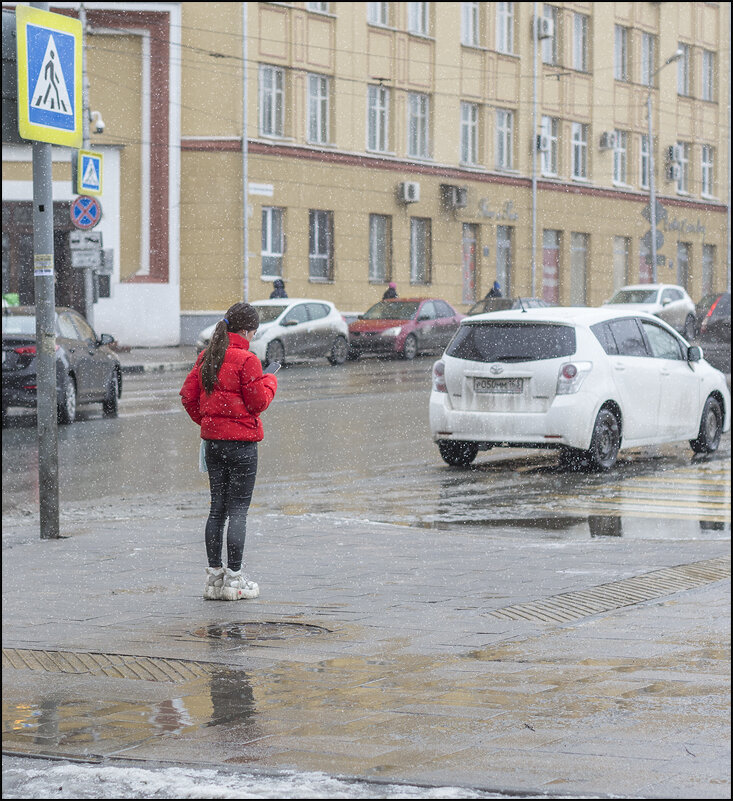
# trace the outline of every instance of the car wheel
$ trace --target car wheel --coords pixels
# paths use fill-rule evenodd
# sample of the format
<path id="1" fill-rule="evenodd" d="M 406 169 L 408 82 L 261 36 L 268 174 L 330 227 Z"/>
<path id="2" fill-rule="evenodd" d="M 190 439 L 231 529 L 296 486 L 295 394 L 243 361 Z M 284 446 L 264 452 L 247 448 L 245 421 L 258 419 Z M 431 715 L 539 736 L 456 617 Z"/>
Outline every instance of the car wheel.
<path id="1" fill-rule="evenodd" d="M 347 359 L 349 348 L 347 341 L 343 336 L 338 336 L 334 342 L 328 357 L 329 362 L 333 365 L 342 365 Z"/>
<path id="2" fill-rule="evenodd" d="M 719 402 L 714 397 L 708 397 L 705 403 L 702 413 L 698 437 L 694 440 L 690 440 L 690 446 L 695 453 L 711 453 L 717 450 L 721 438 L 723 419 L 722 410 Z"/>
<path id="3" fill-rule="evenodd" d="M 695 319 L 692 315 L 688 315 L 686 319 L 683 331 L 683 335 L 688 342 L 695 338 L 696 332 L 696 328 Z"/>
<path id="4" fill-rule="evenodd" d="M 413 334 L 409 334 L 405 340 L 401 354 L 404 359 L 411 360 L 416 357 L 418 350 L 417 339 Z"/>
<path id="5" fill-rule="evenodd" d="M 467 466 L 473 462 L 478 452 L 478 444 L 473 442 L 461 441 L 439 441 L 438 445 L 441 456 L 446 463 L 452 466 Z"/>
<path id="6" fill-rule="evenodd" d="M 67 425 L 73 423 L 76 417 L 77 397 L 76 384 L 74 379 L 71 375 L 66 375 L 64 385 L 57 406 L 57 420 L 59 424 Z"/>
<path id="7" fill-rule="evenodd" d="M 266 350 L 266 361 L 268 364 L 272 362 L 279 362 L 280 364 L 284 364 L 285 354 L 284 348 L 280 340 L 276 339 L 269 343 Z"/>
<path id="8" fill-rule="evenodd" d="M 601 470 L 610 470 L 616 462 L 621 442 L 620 428 L 618 418 L 608 409 L 601 409 L 596 419 L 590 446 L 587 455 L 592 469 Z"/>
<path id="9" fill-rule="evenodd" d="M 108 381 L 105 398 L 102 404 L 103 415 L 106 417 L 118 417 L 118 411 L 119 385 L 119 379 L 116 371 L 113 371 Z"/>

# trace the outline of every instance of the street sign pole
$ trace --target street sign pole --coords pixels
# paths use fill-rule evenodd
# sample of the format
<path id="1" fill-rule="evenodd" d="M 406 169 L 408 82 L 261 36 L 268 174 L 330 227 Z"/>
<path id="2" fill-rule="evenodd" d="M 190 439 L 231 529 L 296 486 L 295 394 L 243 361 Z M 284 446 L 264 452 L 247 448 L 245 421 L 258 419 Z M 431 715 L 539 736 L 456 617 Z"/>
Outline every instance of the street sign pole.
<path id="1" fill-rule="evenodd" d="M 82 28 L 82 146 L 82 150 L 88 150 L 90 141 L 89 122 L 88 80 L 87 75 L 86 52 L 87 21 L 86 10 L 82 2 L 79 8 L 79 18 Z M 84 302 L 85 316 L 90 326 L 94 327 L 94 307 L 93 270 L 86 267 L 83 271 L 84 277 Z"/>

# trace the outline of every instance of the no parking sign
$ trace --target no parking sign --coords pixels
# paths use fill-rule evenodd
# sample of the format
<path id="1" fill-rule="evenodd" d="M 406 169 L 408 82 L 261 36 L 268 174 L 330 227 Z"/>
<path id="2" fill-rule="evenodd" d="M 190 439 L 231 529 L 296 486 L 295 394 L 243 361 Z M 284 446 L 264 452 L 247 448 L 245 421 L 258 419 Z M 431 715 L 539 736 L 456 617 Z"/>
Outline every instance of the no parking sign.
<path id="1" fill-rule="evenodd" d="M 101 219 L 102 215 L 101 205 L 98 199 L 88 196 L 80 196 L 75 198 L 71 205 L 71 220 L 76 227 L 84 230 L 94 228 Z"/>

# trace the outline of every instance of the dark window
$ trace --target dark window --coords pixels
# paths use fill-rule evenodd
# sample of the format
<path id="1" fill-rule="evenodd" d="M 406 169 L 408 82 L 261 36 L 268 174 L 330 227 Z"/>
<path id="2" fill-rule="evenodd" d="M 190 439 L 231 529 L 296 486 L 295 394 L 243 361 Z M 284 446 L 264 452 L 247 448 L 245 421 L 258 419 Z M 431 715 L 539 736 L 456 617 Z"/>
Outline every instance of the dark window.
<path id="1" fill-rule="evenodd" d="M 542 360 L 570 356 L 576 352 L 576 338 L 575 329 L 570 326 L 551 324 L 495 323 L 497 324 L 466 324 L 461 326 L 447 349 L 446 354 L 461 359 L 485 362 L 499 361 L 518 362 Z"/>
<path id="2" fill-rule="evenodd" d="M 421 306 L 419 314 L 419 319 L 427 319 L 432 320 L 436 319 L 437 314 L 436 313 L 435 304 L 431 301 L 427 301 Z"/>
<path id="3" fill-rule="evenodd" d="M 618 354 L 618 349 L 614 338 L 610 330 L 608 323 L 601 323 L 591 326 L 591 330 L 599 341 L 606 353 L 611 355 Z"/>
<path id="4" fill-rule="evenodd" d="M 630 318 L 626 319 L 609 321 L 609 327 L 617 346 L 618 354 L 630 356 L 648 356 L 648 354 L 642 333 L 636 319 Z"/>
<path id="5" fill-rule="evenodd" d="M 291 322 L 302 323 L 308 321 L 308 315 L 307 306 L 304 304 L 299 304 L 291 309 L 286 316 L 284 322 Z"/>
<path id="6" fill-rule="evenodd" d="M 313 303 L 308 305 L 308 310 L 311 320 L 316 320 L 321 319 L 327 317 L 330 311 L 329 307 L 325 304 Z"/>
<path id="7" fill-rule="evenodd" d="M 455 312 L 448 304 L 441 300 L 436 300 L 434 301 L 437 312 L 438 318 L 446 318 L 455 316 Z"/>

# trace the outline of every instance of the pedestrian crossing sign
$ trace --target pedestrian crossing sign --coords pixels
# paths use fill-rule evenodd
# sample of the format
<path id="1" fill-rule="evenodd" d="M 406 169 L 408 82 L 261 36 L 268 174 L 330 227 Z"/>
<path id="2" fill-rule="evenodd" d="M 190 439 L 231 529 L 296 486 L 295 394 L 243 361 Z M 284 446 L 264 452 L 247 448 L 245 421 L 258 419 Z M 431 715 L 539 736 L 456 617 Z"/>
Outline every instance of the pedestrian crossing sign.
<path id="1" fill-rule="evenodd" d="M 76 191 L 81 195 L 102 195 L 102 176 L 103 154 L 81 150 L 79 150 L 78 163 L 77 184 Z"/>
<path id="2" fill-rule="evenodd" d="M 40 10 L 23 5 L 16 5 L 16 18 L 18 81 L 18 125 L 21 138 L 78 148 L 82 143 L 82 27 L 80 20 L 63 15 Z"/>

